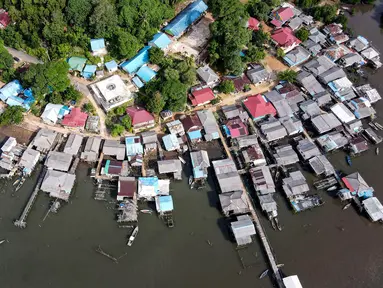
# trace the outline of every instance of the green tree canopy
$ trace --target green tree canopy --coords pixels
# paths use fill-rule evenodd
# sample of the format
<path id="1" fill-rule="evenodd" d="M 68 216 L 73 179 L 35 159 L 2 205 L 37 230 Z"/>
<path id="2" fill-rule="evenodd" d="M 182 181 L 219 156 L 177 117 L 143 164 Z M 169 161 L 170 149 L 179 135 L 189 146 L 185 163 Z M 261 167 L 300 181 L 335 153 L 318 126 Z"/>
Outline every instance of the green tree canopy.
<path id="1" fill-rule="evenodd" d="M 247 10 L 250 15 L 250 16 L 254 17 L 260 21 L 266 21 L 268 18 L 272 8 L 265 2 L 264 1 L 254 0 L 250 0 L 247 5 Z"/>
<path id="2" fill-rule="evenodd" d="M 124 126 L 126 130 L 127 130 L 131 129 L 132 125 L 132 121 L 129 115 L 126 115 L 122 117 L 121 120 L 122 125 Z"/>
<path id="3" fill-rule="evenodd" d="M 282 58 L 285 56 L 285 53 L 283 49 L 279 47 L 276 52 L 277 53 L 277 57 Z"/>
<path id="4" fill-rule="evenodd" d="M 297 75 L 298 73 L 296 71 L 289 69 L 278 73 L 278 79 L 281 81 L 286 81 L 292 83 L 294 83 L 296 81 Z"/>
<path id="5" fill-rule="evenodd" d="M 229 80 L 226 80 L 222 81 L 218 88 L 220 92 L 227 94 L 231 93 L 235 91 L 235 87 L 233 81 Z"/>
<path id="6" fill-rule="evenodd" d="M 180 82 L 180 81 L 167 80 L 163 83 L 161 91 L 162 96 L 166 99 L 166 108 L 172 111 L 183 111 L 187 100 L 187 86 Z"/>
<path id="7" fill-rule="evenodd" d="M 154 64 L 162 66 L 163 60 L 165 58 L 164 51 L 157 47 L 153 47 L 149 50 L 149 54 L 150 62 Z"/>
<path id="8" fill-rule="evenodd" d="M 8 106 L 5 110 L 0 116 L 0 126 L 7 125 L 15 124 L 19 124 L 23 122 L 24 118 L 23 112 L 25 112 L 25 110 L 20 106 Z"/>
<path id="9" fill-rule="evenodd" d="M 166 104 L 166 103 L 160 92 L 157 91 L 153 96 L 148 99 L 147 106 L 148 111 L 158 115 L 164 108 Z"/>
<path id="10" fill-rule="evenodd" d="M 124 126 L 123 126 L 119 124 L 113 124 L 112 128 L 111 129 L 111 135 L 114 137 L 121 136 L 125 131 L 125 130 Z"/>
<path id="11" fill-rule="evenodd" d="M 143 45 L 137 38 L 128 32 L 125 31 L 121 29 L 120 29 L 115 32 L 114 39 L 115 39 L 114 48 L 114 56 L 119 59 L 128 58 L 132 58 Z"/>
<path id="12" fill-rule="evenodd" d="M 308 40 L 308 39 L 310 35 L 309 31 L 305 28 L 303 28 L 299 29 L 299 30 L 295 32 L 295 36 L 303 42 Z"/>
<path id="13" fill-rule="evenodd" d="M 86 27 L 87 25 L 87 20 L 91 12 L 92 8 L 92 6 L 91 1 L 87 0 L 68 0 L 66 10 L 66 17 L 69 23 L 69 24 L 78 26 L 82 27 Z"/>
<path id="14" fill-rule="evenodd" d="M 326 24 L 332 23 L 336 18 L 337 16 L 337 11 L 338 7 L 337 5 L 333 5 L 325 4 L 327 5 L 319 6 L 313 8 L 313 14 L 314 19 L 325 23 Z"/>
<path id="15" fill-rule="evenodd" d="M 0 70 L 8 70 L 12 68 L 13 68 L 14 61 L 12 55 L 5 49 L 3 41 L 0 38 Z"/>
<path id="16" fill-rule="evenodd" d="M 112 36 L 117 26 L 117 15 L 116 11 L 115 6 L 110 3 L 109 0 L 95 0 L 94 2 L 95 4 L 93 12 L 89 18 L 89 22 L 90 30 L 95 37 L 108 37 Z"/>
<path id="17" fill-rule="evenodd" d="M 246 61 L 249 62 L 257 62 L 257 63 L 264 59 L 266 57 L 266 53 L 264 49 L 263 48 L 259 48 L 254 45 L 249 45 L 246 54 Z"/>

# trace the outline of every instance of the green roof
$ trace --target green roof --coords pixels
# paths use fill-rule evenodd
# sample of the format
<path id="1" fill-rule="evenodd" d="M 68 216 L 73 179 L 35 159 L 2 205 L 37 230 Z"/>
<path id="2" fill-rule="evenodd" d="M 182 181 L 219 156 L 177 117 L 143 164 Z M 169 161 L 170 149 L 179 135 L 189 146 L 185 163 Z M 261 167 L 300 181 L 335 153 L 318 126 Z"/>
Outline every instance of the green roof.
<path id="1" fill-rule="evenodd" d="M 67 61 L 70 67 L 70 70 L 74 71 L 78 71 L 80 72 L 82 71 L 87 60 L 86 58 L 80 57 L 72 57 L 67 60 Z"/>

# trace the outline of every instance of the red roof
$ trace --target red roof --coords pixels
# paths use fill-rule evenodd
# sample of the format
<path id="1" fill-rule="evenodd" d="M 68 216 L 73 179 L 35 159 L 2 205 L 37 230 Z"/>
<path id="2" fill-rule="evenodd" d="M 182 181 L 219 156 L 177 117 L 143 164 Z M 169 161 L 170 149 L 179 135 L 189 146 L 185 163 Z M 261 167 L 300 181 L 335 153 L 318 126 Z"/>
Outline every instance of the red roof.
<path id="1" fill-rule="evenodd" d="M 62 125 L 73 127 L 84 127 L 87 119 L 88 118 L 88 114 L 81 112 L 81 109 L 79 108 L 72 108 L 69 114 L 65 115 L 63 120 L 62 121 Z"/>
<path id="2" fill-rule="evenodd" d="M 342 180 L 350 192 L 354 192 L 355 191 L 354 187 L 350 184 L 347 178 L 348 177 L 343 177 Z"/>
<path id="3" fill-rule="evenodd" d="M 8 12 L 4 12 L 0 14 L 0 23 L 4 28 L 8 26 L 10 24 L 11 20 L 8 14 Z"/>
<path id="4" fill-rule="evenodd" d="M 278 28 L 282 27 L 283 23 L 280 21 L 276 19 L 272 19 L 274 20 L 270 21 L 271 24 L 277 28 Z"/>
<path id="5" fill-rule="evenodd" d="M 137 188 L 137 184 L 134 178 L 131 180 L 119 180 L 118 191 L 118 196 L 123 196 L 133 198 Z"/>
<path id="6" fill-rule="evenodd" d="M 259 27 L 260 23 L 256 18 L 250 17 L 247 24 L 248 28 L 255 31 L 259 30 Z"/>
<path id="7" fill-rule="evenodd" d="M 193 90 L 189 96 L 190 101 L 191 101 L 193 106 L 195 106 L 203 104 L 209 102 L 215 98 L 213 91 L 209 88 L 202 88 L 204 89 Z"/>
<path id="8" fill-rule="evenodd" d="M 152 121 L 154 121 L 154 118 L 151 113 L 150 113 L 146 110 L 143 108 L 136 106 L 131 106 L 126 109 L 127 114 L 129 115 L 132 121 L 132 126 Z"/>
<path id="9" fill-rule="evenodd" d="M 294 14 L 293 10 L 289 7 L 282 7 L 276 11 L 276 13 L 282 21 L 285 22 L 294 16 Z"/>
<path id="10" fill-rule="evenodd" d="M 275 109 L 272 104 L 265 99 L 262 95 L 258 94 L 259 95 L 255 95 L 247 97 L 243 102 L 246 108 L 251 115 L 254 119 L 259 118 L 261 118 L 267 115 L 271 115 L 274 116 L 277 114 Z"/>
<path id="11" fill-rule="evenodd" d="M 302 42 L 297 38 L 294 35 L 291 29 L 287 27 L 284 27 L 276 30 L 275 30 L 271 37 L 274 41 L 278 43 L 278 45 L 282 46 L 283 47 L 288 47 L 293 45 L 294 44 L 298 44 Z"/>
<path id="12" fill-rule="evenodd" d="M 247 127 L 238 116 L 235 118 L 231 119 L 226 122 L 226 127 L 229 129 L 231 137 L 234 138 L 241 137 L 239 136 L 244 136 L 248 135 L 248 131 Z"/>

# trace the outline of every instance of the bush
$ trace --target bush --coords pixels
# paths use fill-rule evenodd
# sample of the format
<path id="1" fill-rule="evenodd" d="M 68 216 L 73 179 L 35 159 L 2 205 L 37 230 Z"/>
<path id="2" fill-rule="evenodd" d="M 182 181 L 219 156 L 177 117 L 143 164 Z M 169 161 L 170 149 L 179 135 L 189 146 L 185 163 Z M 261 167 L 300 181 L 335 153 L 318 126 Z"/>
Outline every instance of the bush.
<path id="1" fill-rule="evenodd" d="M 132 126 L 132 122 L 130 116 L 128 115 L 124 115 L 126 116 L 122 117 L 121 122 L 123 126 L 124 126 L 127 131 L 129 131 L 130 130 Z"/>
<path id="2" fill-rule="evenodd" d="M 111 135 L 114 137 L 120 136 L 124 133 L 125 129 L 124 126 L 123 126 L 119 124 L 113 124 L 111 131 Z"/>
<path id="3" fill-rule="evenodd" d="M 228 94 L 234 92 L 235 90 L 234 82 L 230 80 L 225 80 L 219 85 L 218 90 L 222 93 Z"/>
<path id="4" fill-rule="evenodd" d="M 23 122 L 24 118 L 23 112 L 25 112 L 25 109 L 20 106 L 8 106 L 4 112 L 0 116 L 0 126 L 7 125 L 15 124 L 19 124 Z"/>
<path id="5" fill-rule="evenodd" d="M 82 111 L 87 113 L 91 115 L 95 115 L 96 113 L 95 107 L 89 102 L 88 103 L 84 103 L 82 107 Z"/>
<path id="6" fill-rule="evenodd" d="M 307 41 L 309 37 L 309 35 L 310 35 L 308 30 L 304 28 L 302 28 L 298 30 L 295 34 L 295 36 L 303 42 Z"/>
<path id="7" fill-rule="evenodd" d="M 289 69 L 278 73 L 278 79 L 281 81 L 286 81 L 292 83 L 294 83 L 296 80 L 297 76 L 297 72 L 293 70 Z"/>
<path id="8" fill-rule="evenodd" d="M 285 53 L 283 49 L 282 48 L 278 48 L 276 52 L 277 53 L 277 57 L 282 58 L 285 56 Z"/>

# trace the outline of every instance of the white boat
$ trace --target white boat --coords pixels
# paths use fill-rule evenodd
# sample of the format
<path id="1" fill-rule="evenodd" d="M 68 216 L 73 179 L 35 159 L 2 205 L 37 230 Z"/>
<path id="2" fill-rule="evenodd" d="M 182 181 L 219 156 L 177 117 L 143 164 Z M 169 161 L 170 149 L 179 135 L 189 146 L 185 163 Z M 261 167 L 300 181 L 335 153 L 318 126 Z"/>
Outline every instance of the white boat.
<path id="1" fill-rule="evenodd" d="M 375 151 L 376 155 L 379 155 L 379 147 L 377 147 Z"/>
<path id="2" fill-rule="evenodd" d="M 13 184 L 13 186 L 15 186 L 20 182 L 22 178 L 21 177 L 17 179 Z"/>
<path id="3" fill-rule="evenodd" d="M 20 181 L 16 187 L 15 190 L 15 192 L 19 190 L 22 186 L 24 183 L 26 179 L 27 178 L 23 177 L 20 179 Z"/>
<path id="4" fill-rule="evenodd" d="M 262 279 L 263 278 L 268 274 L 269 270 L 270 269 L 267 269 L 262 273 L 261 274 L 259 277 L 259 279 Z"/>
<path id="5" fill-rule="evenodd" d="M 190 176 L 188 181 L 189 185 L 192 185 L 193 181 L 193 176 Z"/>
<path id="6" fill-rule="evenodd" d="M 137 235 L 139 230 L 138 226 L 136 226 L 131 235 L 129 238 L 127 245 L 129 246 L 133 246 L 132 245 Z"/>
<path id="7" fill-rule="evenodd" d="M 184 164 L 186 164 L 186 161 L 180 156 L 178 156 L 179 160 Z"/>
<path id="8" fill-rule="evenodd" d="M 349 203 L 345 205 L 342 209 L 343 210 L 344 210 L 348 209 L 351 205 L 353 203 Z"/>
<path id="9" fill-rule="evenodd" d="M 338 186 L 335 185 L 331 186 L 331 187 L 326 190 L 328 191 L 333 191 L 337 189 L 337 187 Z"/>
<path id="10" fill-rule="evenodd" d="M 149 209 L 143 209 L 139 211 L 142 213 L 147 214 L 152 214 L 153 211 Z"/>
<path id="11" fill-rule="evenodd" d="M 2 240 L 0 240 L 0 245 L 4 243 L 6 240 L 4 239 Z"/>

